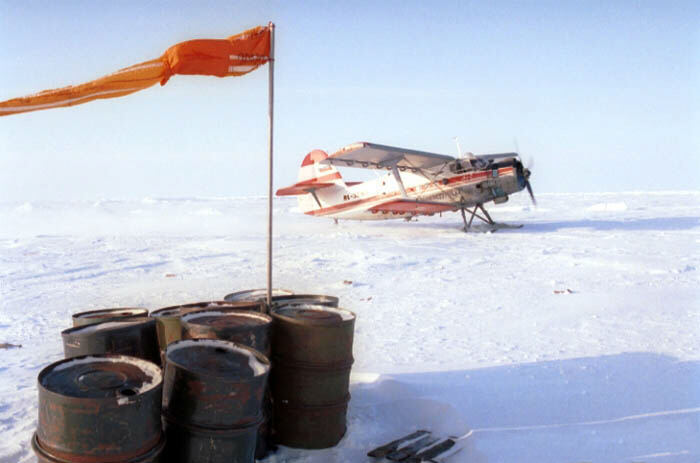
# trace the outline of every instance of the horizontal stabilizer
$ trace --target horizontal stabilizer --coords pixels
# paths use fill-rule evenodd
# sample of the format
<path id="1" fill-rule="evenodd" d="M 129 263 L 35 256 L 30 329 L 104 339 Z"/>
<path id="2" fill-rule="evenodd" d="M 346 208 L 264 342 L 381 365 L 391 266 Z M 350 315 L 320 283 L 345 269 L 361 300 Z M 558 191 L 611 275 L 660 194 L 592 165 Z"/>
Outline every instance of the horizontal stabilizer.
<path id="1" fill-rule="evenodd" d="M 426 215 L 442 212 L 450 211 L 454 211 L 458 209 L 458 207 L 452 204 L 426 201 L 416 201 L 407 199 L 403 199 L 389 202 L 375 206 L 370 209 L 371 212 L 397 213 L 408 213 Z"/>
<path id="2" fill-rule="evenodd" d="M 335 183 L 308 181 L 304 182 L 299 182 L 291 186 L 279 189 L 276 193 L 277 196 L 288 196 L 301 195 L 306 194 L 319 189 L 330 187 L 336 185 Z"/>

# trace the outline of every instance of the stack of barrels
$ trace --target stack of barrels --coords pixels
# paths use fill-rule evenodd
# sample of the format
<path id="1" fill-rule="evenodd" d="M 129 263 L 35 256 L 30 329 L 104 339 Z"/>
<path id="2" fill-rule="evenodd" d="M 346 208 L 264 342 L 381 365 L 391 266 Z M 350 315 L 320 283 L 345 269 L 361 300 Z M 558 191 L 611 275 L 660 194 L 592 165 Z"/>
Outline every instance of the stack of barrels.
<path id="1" fill-rule="evenodd" d="M 182 339 L 218 339 L 230 341 L 252 348 L 269 358 L 271 349 L 271 336 L 272 318 L 265 314 L 254 310 L 260 307 L 260 303 L 254 302 L 236 302 L 229 307 L 191 312 L 181 316 Z M 261 422 L 258 430 L 256 452 L 256 458 L 264 458 L 271 446 L 269 441 L 270 435 L 270 425 L 271 403 L 269 393 L 265 387 L 262 408 Z"/>
<path id="2" fill-rule="evenodd" d="M 273 328 L 271 388 L 273 407 L 272 440 L 280 444 L 297 448 L 319 449 L 335 446 L 345 434 L 347 407 L 350 398 L 349 389 L 349 378 L 353 361 L 352 350 L 355 316 L 352 312 L 338 307 L 339 301 L 337 297 L 324 295 L 294 294 L 285 290 L 274 290 L 271 305 L 267 309 L 273 320 Z M 263 300 L 266 296 L 265 290 L 252 290 L 227 295 L 224 299 L 231 302 L 246 300 Z"/>
<path id="3" fill-rule="evenodd" d="M 274 329 L 273 362 L 274 366 L 271 387 L 274 400 L 274 420 L 275 440 L 281 444 L 292 447 L 318 449 L 335 446 L 345 434 L 347 405 L 349 401 L 349 377 L 353 361 L 352 348 L 355 315 L 350 311 L 325 306 L 308 304 L 304 305 L 283 306 L 273 309 Z"/>
<path id="4" fill-rule="evenodd" d="M 355 314 L 338 307 L 338 298 L 332 296 L 298 295 L 286 290 L 274 290 L 272 305 L 265 304 L 266 290 L 251 290 L 227 295 L 225 300 L 168 307 L 150 313 L 144 308 L 116 308 L 74 314 L 72 327 L 62 332 L 65 360 L 49 365 L 39 375 L 39 423 L 32 444 L 40 463 L 101 462 L 128 461 L 132 463 L 168 462 L 249 463 L 265 457 L 275 442 L 297 448 L 324 448 L 336 445 L 345 433 Z"/>

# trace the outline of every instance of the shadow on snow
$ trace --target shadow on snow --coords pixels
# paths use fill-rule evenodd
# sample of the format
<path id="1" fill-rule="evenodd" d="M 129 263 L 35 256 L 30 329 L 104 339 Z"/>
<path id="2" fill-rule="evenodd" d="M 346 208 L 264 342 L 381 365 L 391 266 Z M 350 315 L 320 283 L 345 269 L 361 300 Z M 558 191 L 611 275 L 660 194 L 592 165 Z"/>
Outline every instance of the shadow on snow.
<path id="1" fill-rule="evenodd" d="M 696 462 L 700 456 L 700 362 L 681 362 L 669 356 L 650 353 L 625 353 L 615 355 L 493 367 L 469 370 L 375 376 L 371 382 L 355 382 L 352 387 L 348 436 L 341 442 L 344 458 L 352 457 L 350 461 L 370 461 L 365 455 L 369 449 L 416 429 L 431 429 L 443 435 L 463 435 L 471 431 L 463 450 L 447 462 L 539 461 L 652 461 Z M 329 457 L 320 451 L 318 458 Z"/>
<path id="2" fill-rule="evenodd" d="M 523 228 L 507 228 L 499 229 L 497 233 L 544 233 L 555 232 L 568 229 L 589 229 L 597 231 L 612 231 L 616 230 L 635 231 L 671 231 L 688 230 L 700 228 L 700 218 L 694 217 L 668 217 L 607 220 L 599 219 L 582 219 L 554 221 L 550 222 L 524 218 L 520 221 L 512 220 L 502 220 L 495 216 L 494 221 L 508 225 L 522 224 Z M 417 229 L 456 230 L 461 230 L 463 226 L 462 222 L 446 221 L 427 223 L 422 222 L 400 223 L 405 227 L 413 227 Z M 377 228 L 392 228 L 398 229 L 399 221 L 383 221 L 370 224 Z M 472 228 L 474 232 L 490 232 L 489 226 L 480 222 L 474 224 Z"/>

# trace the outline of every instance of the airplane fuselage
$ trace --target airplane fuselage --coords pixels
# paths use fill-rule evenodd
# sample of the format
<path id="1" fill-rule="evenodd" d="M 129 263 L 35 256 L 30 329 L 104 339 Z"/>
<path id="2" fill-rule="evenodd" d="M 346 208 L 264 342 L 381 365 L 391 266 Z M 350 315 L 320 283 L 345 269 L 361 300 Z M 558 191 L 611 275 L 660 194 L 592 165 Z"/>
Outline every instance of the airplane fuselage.
<path id="1" fill-rule="evenodd" d="M 394 175 L 390 172 L 376 179 L 356 184 L 344 185 L 336 185 L 315 191 L 316 199 L 311 193 L 300 198 L 301 209 L 308 215 L 329 217 L 339 219 L 374 220 L 404 218 L 416 215 L 411 212 L 392 212 L 380 211 L 373 209 L 391 200 L 407 199 L 454 205 L 456 202 L 468 207 L 493 201 L 500 203 L 507 201 L 508 195 L 524 189 L 523 179 L 519 179 L 515 165 L 489 169 L 478 169 L 463 171 L 453 168 L 430 179 L 425 176 L 407 171 L 399 173 L 406 195 L 405 197 Z"/>

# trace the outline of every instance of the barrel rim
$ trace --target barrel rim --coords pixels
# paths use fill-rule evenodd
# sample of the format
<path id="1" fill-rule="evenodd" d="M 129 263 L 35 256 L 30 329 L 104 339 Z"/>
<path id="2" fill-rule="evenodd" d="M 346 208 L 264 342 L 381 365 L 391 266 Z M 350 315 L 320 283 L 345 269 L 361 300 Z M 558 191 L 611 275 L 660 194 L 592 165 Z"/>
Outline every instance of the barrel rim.
<path id="1" fill-rule="evenodd" d="M 224 300 L 231 302 L 254 301 L 265 300 L 266 302 L 267 296 L 267 288 L 256 288 L 258 289 L 244 290 L 230 293 L 224 296 Z M 234 299 L 235 296 L 247 293 L 254 293 L 259 292 L 263 293 L 260 298 L 242 299 Z M 287 293 L 282 295 L 292 295 L 295 293 L 290 290 L 282 288 L 272 288 L 271 292 L 275 298 L 274 293 L 278 292 Z"/>
<path id="2" fill-rule="evenodd" d="M 246 433 L 250 432 L 252 429 L 256 429 L 266 420 L 262 412 L 257 415 L 255 420 L 240 426 L 214 427 L 203 426 L 191 423 L 180 421 L 175 417 L 170 414 L 169 410 L 163 408 L 162 413 L 163 420 L 167 425 L 172 426 L 179 427 L 195 434 L 202 435 L 206 435 L 227 436 Z"/>
<path id="3" fill-rule="evenodd" d="M 263 313 L 236 308 L 223 311 L 216 309 L 205 309 L 189 312 L 181 316 L 180 319 L 182 324 L 207 325 L 203 323 L 197 323 L 194 319 L 209 315 L 223 317 L 240 315 L 249 318 L 255 318 L 260 319 L 268 323 L 272 323 L 273 319 L 268 315 Z"/>
<path id="4" fill-rule="evenodd" d="M 115 307 L 113 308 L 109 308 L 86 311 L 76 313 L 72 314 L 72 319 L 80 319 L 91 318 L 92 315 L 109 314 L 113 312 L 130 311 L 145 311 L 137 314 L 140 315 L 147 316 L 149 312 L 149 309 L 142 307 Z"/>
<path id="5" fill-rule="evenodd" d="M 171 312 L 175 313 L 179 313 L 179 311 L 180 307 L 165 307 L 151 312 L 150 316 L 154 318 L 155 319 L 161 319 L 169 316 Z M 175 318 L 179 318 L 179 314 L 178 316 L 172 317 Z"/>
<path id="6" fill-rule="evenodd" d="M 320 294 L 314 294 L 306 293 L 304 294 L 297 294 L 285 295 L 277 297 L 277 300 L 274 296 L 271 304 L 275 305 L 278 304 L 282 305 L 288 302 L 293 303 L 297 299 L 306 299 L 304 298 L 313 299 L 315 298 L 320 299 L 325 299 L 329 302 L 334 302 L 338 304 L 340 300 L 339 297 L 330 295 Z M 286 301 L 287 297 L 290 301 Z M 313 305 L 313 302 L 309 303 Z"/>
<path id="7" fill-rule="evenodd" d="M 73 461 L 79 461 L 85 463 L 142 463 L 152 461 L 162 452 L 166 444 L 166 434 L 161 431 L 159 441 L 144 453 L 127 459 L 116 457 L 111 460 L 101 456 L 89 457 L 82 455 L 74 455 L 78 458 L 72 460 Z M 63 459 L 51 454 L 48 450 L 43 447 L 38 437 L 38 433 L 34 432 L 31 442 L 32 448 L 37 455 L 54 463 L 72 463 L 70 460 Z"/>
<path id="8" fill-rule="evenodd" d="M 47 394 L 51 397 L 62 400 L 67 400 L 71 402 L 77 401 L 87 403 L 93 401 L 101 403 L 108 400 L 120 401 L 124 399 L 118 396 L 103 398 L 70 396 L 56 392 L 44 385 L 42 379 L 44 378 L 62 364 L 93 358 L 97 361 L 101 360 L 115 363 L 121 359 L 140 368 L 149 377 L 151 372 L 156 374 L 158 381 L 146 390 L 142 391 L 129 399 L 128 403 L 141 400 L 146 396 L 162 387 L 164 378 L 163 370 L 155 363 L 145 359 L 133 356 L 120 354 L 87 354 L 78 356 L 61 359 L 48 365 L 41 370 L 37 376 L 37 386 L 40 392 Z M 142 366 L 148 367 L 151 371 L 145 371 Z"/>
<path id="9" fill-rule="evenodd" d="M 263 305 L 261 301 L 237 301 L 216 300 L 212 301 L 204 301 L 177 305 L 160 308 L 151 312 L 151 316 L 155 318 L 160 318 L 169 316 L 171 311 L 173 312 L 178 311 L 178 315 L 172 317 L 175 318 L 180 318 L 183 314 L 179 312 L 183 309 L 194 309 L 187 312 L 186 313 L 199 310 L 215 310 L 223 308 L 228 308 L 235 309 L 239 307 L 251 306 L 254 305 L 261 309 Z M 212 308 L 208 306 L 212 304 Z M 197 309 L 200 305 L 201 307 Z"/>
<path id="10" fill-rule="evenodd" d="M 89 332 L 94 331 L 98 328 L 98 325 L 108 324 L 123 324 L 123 326 L 116 326 L 103 330 L 111 332 L 119 331 L 137 326 L 147 327 L 151 324 L 155 324 L 155 319 L 149 316 L 125 317 L 124 320 L 107 320 L 90 324 L 72 327 L 66 329 L 61 332 L 62 337 L 73 335 L 77 332 L 84 330 Z"/>
<path id="11" fill-rule="evenodd" d="M 329 312 L 346 312 L 352 315 L 352 317 L 348 319 L 343 319 L 339 321 L 317 321 L 314 323 L 309 323 L 306 319 L 302 319 L 291 317 L 278 312 L 288 307 L 284 305 L 276 306 L 271 310 L 270 315 L 275 319 L 279 319 L 287 323 L 291 323 L 306 326 L 317 326 L 321 325 L 326 326 L 334 326 L 350 324 L 355 322 L 357 315 L 353 312 L 347 309 L 340 307 L 331 307 L 315 304 L 290 304 L 288 309 L 305 309 Z"/>
<path id="12" fill-rule="evenodd" d="M 182 339 L 171 342 L 166 348 L 164 357 L 165 359 L 165 366 L 171 364 L 184 371 L 189 372 L 198 376 L 203 376 L 226 380 L 235 381 L 232 379 L 204 371 L 198 371 L 194 372 L 186 366 L 178 362 L 171 360 L 168 356 L 168 351 L 176 347 L 180 344 L 187 343 L 199 343 L 203 344 L 222 343 L 229 345 L 234 348 L 241 349 L 249 351 L 257 360 L 262 361 L 265 371 L 259 374 L 255 374 L 249 377 L 236 378 L 235 382 L 238 383 L 257 381 L 261 377 L 269 374 L 271 369 L 271 363 L 267 356 L 255 349 L 245 345 L 231 341 L 219 339 L 209 339 L 201 338 L 199 339 Z"/>

